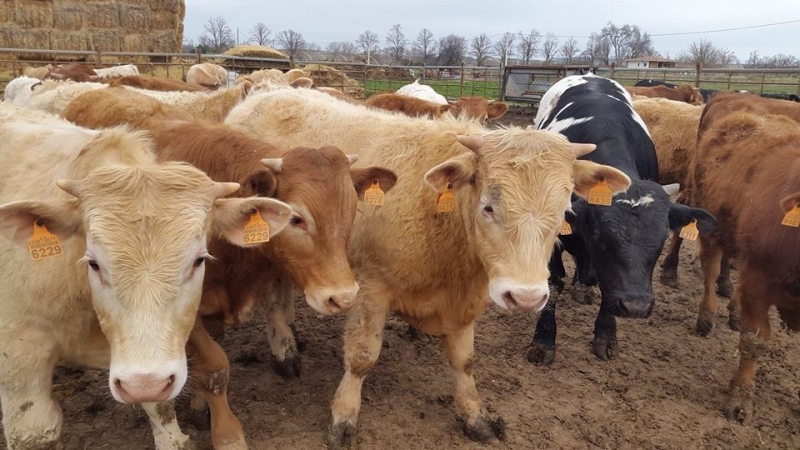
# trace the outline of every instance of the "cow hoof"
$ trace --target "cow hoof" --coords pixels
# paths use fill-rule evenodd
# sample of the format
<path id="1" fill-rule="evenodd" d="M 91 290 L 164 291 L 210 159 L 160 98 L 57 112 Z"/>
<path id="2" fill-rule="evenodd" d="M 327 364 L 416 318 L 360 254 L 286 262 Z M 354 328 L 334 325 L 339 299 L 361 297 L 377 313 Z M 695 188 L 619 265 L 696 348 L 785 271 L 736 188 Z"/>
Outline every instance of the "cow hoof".
<path id="1" fill-rule="evenodd" d="M 714 329 L 715 325 L 715 321 L 713 315 L 710 313 L 703 311 L 698 316 L 696 327 L 696 331 L 700 336 L 704 337 L 708 337 Z"/>
<path id="2" fill-rule="evenodd" d="M 416 328 L 410 325 L 409 325 L 407 330 L 404 336 L 407 340 L 412 341 L 417 341 L 422 339 L 423 335 L 423 333 Z"/>
<path id="3" fill-rule="evenodd" d="M 733 284 L 728 280 L 717 283 L 716 293 L 721 297 L 728 298 L 732 298 L 734 291 Z"/>
<path id="4" fill-rule="evenodd" d="M 731 395 L 724 409 L 725 416 L 731 421 L 737 422 L 743 424 L 745 423 L 752 413 L 752 400 L 746 391 L 739 387 L 734 387 L 732 390 Z"/>
<path id="5" fill-rule="evenodd" d="M 678 277 L 676 271 L 672 271 L 662 270 L 660 278 L 661 284 L 668 287 L 673 288 L 678 288 Z"/>
<path id="6" fill-rule="evenodd" d="M 574 301 L 580 304 L 586 305 L 590 305 L 594 303 L 594 292 L 591 286 L 584 286 L 577 284 L 573 286 L 572 297 Z"/>
<path id="7" fill-rule="evenodd" d="M 284 360 L 279 360 L 273 356 L 273 365 L 277 373 L 284 379 L 289 380 L 300 377 L 301 373 L 301 357 L 299 353 L 287 356 Z"/>
<path id="8" fill-rule="evenodd" d="M 331 425 L 327 437 L 327 447 L 332 450 L 349 449 L 354 449 L 356 445 L 357 431 L 356 426 L 347 422 L 342 422 L 340 423 Z"/>
<path id="9" fill-rule="evenodd" d="M 473 423 L 465 422 L 464 431 L 469 438 L 475 441 L 483 443 L 489 443 L 496 442 L 498 439 L 503 440 L 505 437 L 505 423 L 501 416 L 494 419 L 489 419 L 485 413 L 481 413 Z"/>
<path id="10" fill-rule="evenodd" d="M 618 342 L 617 342 L 616 338 L 607 339 L 599 338 L 595 338 L 592 342 L 592 347 L 594 355 L 598 357 L 601 360 L 606 361 L 616 359 L 619 354 Z"/>
<path id="11" fill-rule="evenodd" d="M 556 346 L 538 342 L 532 342 L 527 354 L 527 360 L 531 363 L 538 366 L 546 365 L 547 366 L 553 363 L 555 358 L 555 347 Z"/>
<path id="12" fill-rule="evenodd" d="M 300 339 L 299 334 L 294 324 L 289 325 L 289 326 L 293 334 L 296 344 L 297 348 L 299 352 L 303 352 L 307 349 L 307 345 L 306 341 Z"/>

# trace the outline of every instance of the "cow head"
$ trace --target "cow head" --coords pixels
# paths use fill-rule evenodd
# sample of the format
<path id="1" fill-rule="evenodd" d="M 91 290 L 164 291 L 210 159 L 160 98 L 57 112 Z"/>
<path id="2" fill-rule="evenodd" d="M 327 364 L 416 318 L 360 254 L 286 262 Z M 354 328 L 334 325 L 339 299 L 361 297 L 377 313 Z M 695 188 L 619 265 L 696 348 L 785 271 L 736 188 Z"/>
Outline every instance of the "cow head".
<path id="1" fill-rule="evenodd" d="M 678 89 L 684 93 L 685 97 L 685 102 L 690 104 L 697 105 L 703 105 L 704 101 L 702 94 L 699 89 L 694 86 L 686 84 L 688 85 L 681 85 Z"/>
<path id="2" fill-rule="evenodd" d="M 671 203 L 669 198 L 673 185 L 665 188 L 654 182 L 634 180 L 628 190 L 613 197 L 611 206 L 591 205 L 583 198 L 572 203 L 572 212 L 567 214 L 567 219 L 575 234 L 582 238 L 597 276 L 602 295 L 602 301 L 610 313 L 620 317 L 647 318 L 655 307 L 652 292 L 652 275 L 656 262 L 662 251 L 669 229 L 679 231 L 695 219 L 701 235 L 713 232 L 717 221 L 705 210 Z"/>
<path id="3" fill-rule="evenodd" d="M 58 237 L 65 255 L 75 257 L 85 248 L 80 261 L 60 259 L 38 261 L 34 264 L 52 264 L 53 270 L 58 270 L 58 264 L 83 264 L 86 268 L 92 303 L 103 332 L 110 345 L 110 389 L 115 399 L 126 403 L 157 402 L 174 398 L 181 390 L 187 378 L 185 346 L 194 323 L 201 296 L 204 273 L 204 262 L 209 256 L 205 246 L 212 232 L 220 233 L 235 244 L 244 245 L 243 228 L 255 210 L 270 226 L 270 235 L 286 227 L 292 210 L 287 205 L 271 199 L 219 199 L 239 189 L 238 183 L 214 183 L 202 172 L 187 164 L 169 163 L 163 165 L 133 166 L 104 166 L 94 170 L 82 181 L 58 181 L 59 188 L 72 195 L 68 200 L 20 201 L 0 206 L 0 233 L 26 247 L 35 223 L 42 225 Z M 76 292 L 63 295 L 82 295 Z"/>
<path id="4" fill-rule="evenodd" d="M 397 178 L 393 172 L 379 167 L 351 168 L 357 157 L 349 157 L 336 147 L 327 146 L 320 148 L 297 148 L 287 151 L 281 158 L 263 159 L 264 168 L 243 181 L 242 191 L 246 194 L 274 197 L 290 205 L 293 210 L 289 226 L 268 245 L 263 247 L 273 260 L 289 274 L 304 292 L 308 304 L 320 314 L 330 315 L 345 311 L 352 306 L 359 288 L 348 262 L 346 248 L 354 221 L 359 200 L 376 180 L 385 193 L 395 184 Z"/>
<path id="5" fill-rule="evenodd" d="M 615 168 L 575 159 L 595 149 L 595 145 L 571 144 L 561 134 L 545 131 L 514 129 L 491 131 L 483 136 L 459 136 L 457 140 L 472 151 L 452 158 L 429 170 L 425 176 L 426 182 L 440 193 L 447 187 L 454 193 L 456 201 L 455 211 L 467 225 L 466 244 L 475 249 L 488 274 L 490 298 L 500 307 L 506 309 L 541 310 L 548 298 L 548 261 L 572 193 L 585 197 L 592 186 L 603 176 L 615 192 L 625 190 L 629 183 L 628 177 Z"/>
<path id="6" fill-rule="evenodd" d="M 487 120 L 499 118 L 504 115 L 508 108 L 507 104 L 503 102 L 491 102 L 482 97 L 462 97 L 452 104 L 456 107 L 453 112 L 460 114 L 468 118 L 476 119 L 484 124 Z"/>

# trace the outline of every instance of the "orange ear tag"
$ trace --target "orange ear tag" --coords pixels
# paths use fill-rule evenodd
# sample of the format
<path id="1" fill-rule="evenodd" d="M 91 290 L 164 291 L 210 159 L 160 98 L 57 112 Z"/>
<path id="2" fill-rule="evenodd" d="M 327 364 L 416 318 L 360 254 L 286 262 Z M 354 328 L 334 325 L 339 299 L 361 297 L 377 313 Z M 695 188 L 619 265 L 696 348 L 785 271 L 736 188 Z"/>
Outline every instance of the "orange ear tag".
<path id="1" fill-rule="evenodd" d="M 692 219 L 690 223 L 682 228 L 680 232 L 679 237 L 686 240 L 694 241 L 698 238 L 699 231 L 696 224 L 696 219 Z"/>
<path id="2" fill-rule="evenodd" d="M 244 243 L 250 245 L 264 243 L 269 241 L 269 224 L 263 220 L 258 210 L 254 210 L 248 222 L 244 228 Z"/>
<path id="3" fill-rule="evenodd" d="M 371 187 L 365 190 L 364 197 L 364 203 L 370 205 L 374 205 L 379 206 L 384 204 L 384 199 L 385 195 L 381 188 L 377 179 L 373 179 Z"/>
<path id="4" fill-rule="evenodd" d="M 793 227 L 800 227 L 800 202 L 794 206 L 794 208 L 787 212 L 782 221 L 782 225 Z"/>
<path id="5" fill-rule="evenodd" d="M 559 231 L 559 235 L 570 235 L 572 234 L 572 230 L 570 224 L 564 219 L 561 226 Z"/>
<path id="6" fill-rule="evenodd" d="M 589 190 L 588 204 L 610 206 L 612 202 L 612 191 L 608 185 L 605 177 L 601 177 L 597 184 Z"/>
<path id="7" fill-rule="evenodd" d="M 439 194 L 437 198 L 438 211 L 439 213 L 448 212 L 453 212 L 455 208 L 455 197 L 451 190 L 453 186 L 452 183 L 448 183 L 442 193 Z"/>
<path id="8" fill-rule="evenodd" d="M 59 257 L 64 253 L 59 239 L 55 234 L 51 233 L 40 219 L 33 223 L 33 233 L 28 243 L 29 253 L 33 260 L 38 261 L 50 257 Z"/>

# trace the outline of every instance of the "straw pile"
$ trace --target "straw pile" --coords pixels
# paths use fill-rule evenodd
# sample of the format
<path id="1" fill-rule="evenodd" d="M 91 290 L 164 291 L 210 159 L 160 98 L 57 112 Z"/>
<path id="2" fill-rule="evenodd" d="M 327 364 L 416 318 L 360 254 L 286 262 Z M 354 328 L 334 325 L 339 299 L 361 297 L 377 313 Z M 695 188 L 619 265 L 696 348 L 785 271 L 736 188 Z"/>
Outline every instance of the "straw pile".
<path id="1" fill-rule="evenodd" d="M 224 52 L 224 55 L 244 57 L 264 58 L 281 59 L 289 59 L 288 55 L 273 48 L 267 46 L 255 45 L 238 45 Z"/>
<path id="2" fill-rule="evenodd" d="M 414 78 L 407 68 L 389 67 L 386 68 L 382 67 L 372 68 L 367 71 L 367 78 L 375 80 L 402 80 L 413 81 Z"/>
<path id="3" fill-rule="evenodd" d="M 365 99 L 365 88 L 357 81 L 351 78 L 344 72 L 328 65 L 314 64 L 307 64 L 302 68 L 305 72 L 309 73 L 314 82 L 314 86 L 319 87 L 331 87 L 339 89 L 351 97 L 358 99 Z"/>
<path id="4" fill-rule="evenodd" d="M 18 48 L 66 50 L 153 52 L 179 52 L 182 44 L 185 9 L 184 0 L 99 0 L 88 2 L 84 0 L 3 0 L 0 4 L 0 41 L 7 47 Z M 54 55 L 54 59 L 61 60 L 79 59 L 75 56 Z M 42 55 L 22 54 L 20 58 L 41 59 Z"/>

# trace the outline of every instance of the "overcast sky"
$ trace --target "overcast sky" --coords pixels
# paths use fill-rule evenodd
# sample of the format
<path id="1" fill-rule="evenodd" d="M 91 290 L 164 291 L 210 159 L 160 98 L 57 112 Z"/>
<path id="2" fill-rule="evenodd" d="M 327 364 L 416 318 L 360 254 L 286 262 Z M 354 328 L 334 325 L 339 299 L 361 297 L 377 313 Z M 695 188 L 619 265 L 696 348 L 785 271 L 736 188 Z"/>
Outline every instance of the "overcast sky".
<path id="1" fill-rule="evenodd" d="M 618 25 L 634 24 L 652 35 L 655 47 L 660 53 L 676 56 L 691 43 L 704 38 L 710 40 L 717 46 L 733 50 L 741 60 L 746 60 L 752 50 L 758 50 L 761 55 L 790 54 L 800 57 L 800 22 L 746 30 L 673 36 L 658 36 L 659 34 L 695 32 L 752 26 L 800 19 L 800 0 L 678 0 L 658 1 L 636 0 L 457 0 L 404 0 L 398 1 L 328 0 L 278 1 L 252 0 L 187 0 L 184 39 L 197 42 L 209 17 L 218 16 L 225 18 L 234 31 L 238 28 L 240 41 L 245 41 L 254 23 L 262 22 L 272 30 L 272 37 L 281 30 L 292 29 L 302 34 L 306 41 L 315 43 L 324 48 L 331 41 L 353 41 L 366 29 L 378 34 L 383 47 L 386 33 L 393 24 L 399 23 L 408 40 L 412 41 L 422 28 L 429 28 L 437 39 L 453 32 L 469 39 L 484 32 L 494 40 L 504 32 L 537 30 L 543 35 L 550 32 L 564 39 L 575 36 L 584 50 L 587 36 L 593 31 L 598 32 L 609 20 Z"/>

